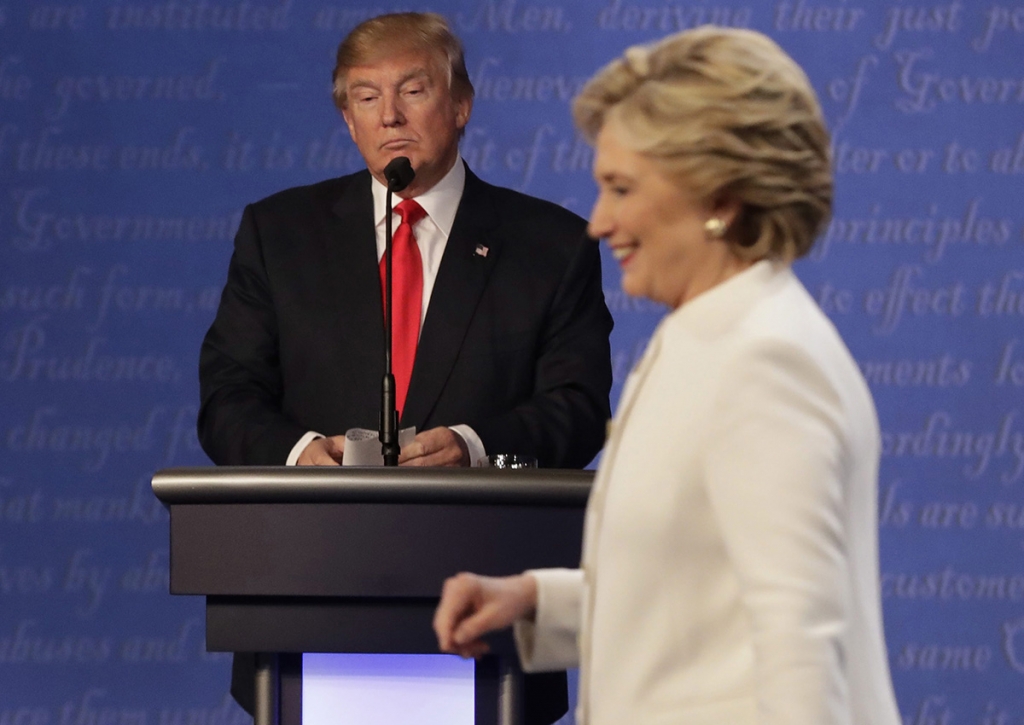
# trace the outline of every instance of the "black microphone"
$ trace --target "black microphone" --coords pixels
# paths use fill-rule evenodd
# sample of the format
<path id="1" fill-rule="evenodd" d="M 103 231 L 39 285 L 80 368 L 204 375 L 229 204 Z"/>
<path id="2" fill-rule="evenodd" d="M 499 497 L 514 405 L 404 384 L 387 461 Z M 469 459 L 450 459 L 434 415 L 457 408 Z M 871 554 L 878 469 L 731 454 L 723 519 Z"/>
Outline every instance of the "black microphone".
<path id="1" fill-rule="evenodd" d="M 398 439 L 398 417 L 396 403 L 396 386 L 392 370 L 392 310 L 393 306 L 392 269 L 393 256 L 392 247 L 392 193 L 404 190 L 413 181 L 415 174 L 410 161 L 407 157 L 401 156 L 394 159 L 385 166 L 384 174 L 388 184 L 386 198 L 385 303 L 385 370 L 382 382 L 381 403 L 378 432 L 385 466 L 397 466 L 400 450 Z"/>
<path id="2" fill-rule="evenodd" d="M 389 191 L 397 193 L 405 189 L 414 180 L 415 174 L 410 161 L 407 157 L 401 156 L 395 158 L 387 164 L 384 170 L 384 174 L 387 181 Z"/>

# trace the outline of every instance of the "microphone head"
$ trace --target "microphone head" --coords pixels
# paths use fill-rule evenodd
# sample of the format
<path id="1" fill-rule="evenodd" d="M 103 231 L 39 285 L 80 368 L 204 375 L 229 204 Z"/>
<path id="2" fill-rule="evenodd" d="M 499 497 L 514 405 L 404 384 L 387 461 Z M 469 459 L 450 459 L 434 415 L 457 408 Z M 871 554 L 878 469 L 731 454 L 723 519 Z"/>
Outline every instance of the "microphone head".
<path id="1" fill-rule="evenodd" d="M 401 156 L 395 158 L 387 164 L 384 170 L 384 174 L 388 184 L 388 188 L 393 192 L 399 192 L 403 190 L 412 182 L 415 177 L 415 173 L 408 157 Z"/>

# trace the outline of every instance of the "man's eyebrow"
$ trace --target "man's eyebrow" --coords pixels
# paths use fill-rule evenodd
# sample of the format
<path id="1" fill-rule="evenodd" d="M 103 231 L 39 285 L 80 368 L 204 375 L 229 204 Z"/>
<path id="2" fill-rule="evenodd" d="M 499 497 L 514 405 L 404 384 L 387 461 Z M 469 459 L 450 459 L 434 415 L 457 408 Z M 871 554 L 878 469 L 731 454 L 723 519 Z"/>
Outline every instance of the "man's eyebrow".
<path id="1" fill-rule="evenodd" d="M 357 79 L 348 84 L 351 89 L 364 88 L 379 89 L 379 86 L 375 83 L 369 80 L 363 79 Z"/>
<path id="2" fill-rule="evenodd" d="M 411 80 L 425 77 L 429 80 L 430 74 L 427 68 L 419 67 L 410 70 L 400 78 L 398 84 L 399 86 Z"/>
<path id="3" fill-rule="evenodd" d="M 411 80 L 421 78 L 431 78 L 427 68 L 419 67 L 411 70 L 399 78 L 397 85 L 400 86 Z M 368 79 L 362 78 L 356 78 L 349 83 L 349 88 L 353 89 L 362 88 L 367 88 L 379 90 L 380 86 L 376 83 Z"/>

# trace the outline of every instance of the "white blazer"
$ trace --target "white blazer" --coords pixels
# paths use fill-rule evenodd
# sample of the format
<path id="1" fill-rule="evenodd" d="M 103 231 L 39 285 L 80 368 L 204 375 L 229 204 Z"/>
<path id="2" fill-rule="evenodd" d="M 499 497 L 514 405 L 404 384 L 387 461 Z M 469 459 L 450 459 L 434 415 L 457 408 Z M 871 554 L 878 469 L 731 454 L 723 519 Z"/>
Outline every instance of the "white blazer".
<path id="1" fill-rule="evenodd" d="M 763 261 L 669 313 L 660 324 L 625 387 L 589 501 L 581 570 L 538 570 L 538 608 L 535 623 L 518 623 L 516 634 L 525 670 L 581 667 L 577 722 L 581 725 L 745 725 L 900 725 L 890 681 L 880 607 L 876 509 L 879 430 L 871 395 L 840 336 L 787 266 Z"/>

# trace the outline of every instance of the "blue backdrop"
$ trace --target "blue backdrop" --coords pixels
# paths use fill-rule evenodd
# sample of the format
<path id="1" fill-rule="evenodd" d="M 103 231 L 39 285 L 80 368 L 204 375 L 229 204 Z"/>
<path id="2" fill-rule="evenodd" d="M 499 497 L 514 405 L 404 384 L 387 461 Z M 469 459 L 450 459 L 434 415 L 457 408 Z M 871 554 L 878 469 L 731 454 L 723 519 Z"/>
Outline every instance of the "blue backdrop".
<path id="1" fill-rule="evenodd" d="M 329 81 L 336 44 L 361 18 L 408 5 L 361 6 L 337 0 L 96 0 L 77 3 L 0 0 L 0 723 L 26 725 L 216 725 L 243 721 L 226 697 L 229 658 L 204 652 L 201 601 L 167 595 L 167 517 L 147 486 L 154 469 L 207 463 L 194 434 L 198 345 L 215 309 L 242 206 L 276 190 L 354 171 L 362 165 L 330 100 Z M 590 150 L 571 129 L 568 103 L 585 78 L 628 45 L 707 22 L 757 28 L 777 39 L 808 70 L 834 132 L 837 202 L 834 221 L 798 273 L 839 328 L 871 384 L 882 420 L 884 453 L 880 485 L 882 582 L 890 660 L 901 710 L 908 725 L 1007 725 L 1024 723 L 1024 34 L 1024 4 L 795 0 L 749 4 L 660 0 L 439 0 L 427 7 L 447 14 L 464 40 L 478 101 L 461 152 L 484 179 L 552 199 L 586 216 L 594 197 Z M 664 310 L 621 295 L 614 261 L 605 256 L 605 288 L 617 324 L 613 337 L 615 394 Z"/>

